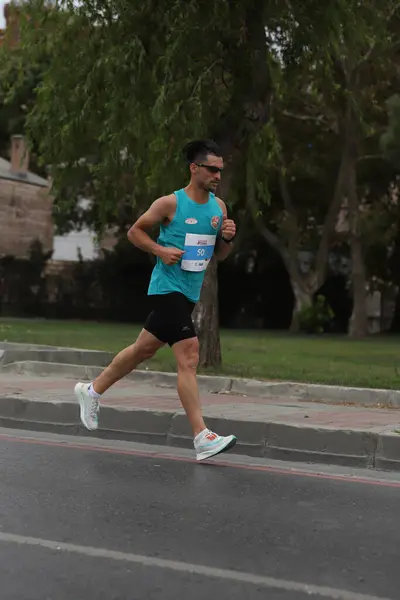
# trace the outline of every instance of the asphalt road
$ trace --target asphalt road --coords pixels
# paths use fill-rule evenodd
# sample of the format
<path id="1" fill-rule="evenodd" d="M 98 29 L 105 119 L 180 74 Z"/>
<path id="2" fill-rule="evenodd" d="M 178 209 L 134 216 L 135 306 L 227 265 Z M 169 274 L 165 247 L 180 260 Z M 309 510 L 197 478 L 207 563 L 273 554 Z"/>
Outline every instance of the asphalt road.
<path id="1" fill-rule="evenodd" d="M 192 600 L 215 597 L 219 600 L 303 600 L 310 597 L 345 600 L 398 599 L 400 595 L 399 541 L 400 517 L 400 476 L 316 467 L 281 465 L 226 455 L 220 461 L 198 464 L 189 459 L 193 455 L 182 450 L 158 450 L 120 442 L 90 441 L 51 435 L 0 430 L 0 600 L 172 600 L 178 596 Z"/>

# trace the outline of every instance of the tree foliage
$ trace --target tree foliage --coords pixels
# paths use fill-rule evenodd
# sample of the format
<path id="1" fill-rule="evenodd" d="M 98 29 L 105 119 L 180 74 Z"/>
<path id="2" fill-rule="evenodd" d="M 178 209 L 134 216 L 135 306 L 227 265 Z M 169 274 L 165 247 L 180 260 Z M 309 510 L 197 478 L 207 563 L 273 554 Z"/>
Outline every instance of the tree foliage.
<path id="1" fill-rule="evenodd" d="M 74 203 L 78 189 L 97 199 L 91 217 L 98 226 L 116 219 L 124 203 L 140 203 L 175 185 L 184 170 L 179 151 L 188 138 L 207 135 L 218 140 L 235 168 L 242 162 L 250 140 L 269 118 L 274 65 L 281 60 L 295 63 L 304 52 L 304 43 L 312 38 L 315 44 L 332 35 L 341 7 L 332 1 L 327 8 L 314 1 L 292 4 L 262 1 L 236 2 L 218 0 L 211 4 L 202 0 L 173 1 L 86 0 L 77 5 L 69 0 L 62 0 L 51 11 L 43 0 L 32 0 L 27 3 L 19 59 L 20 72 L 28 64 L 41 67 L 42 78 L 38 86 L 35 107 L 28 113 L 27 124 L 32 140 L 37 140 L 42 161 L 51 168 L 55 189 L 63 213 Z M 9 78 L 12 94 L 21 93 L 21 80 Z"/>
<path id="2" fill-rule="evenodd" d="M 366 280 L 365 251 L 382 222 L 380 205 L 393 180 L 393 173 L 384 163 L 379 147 L 379 137 L 385 118 L 385 102 L 395 86 L 397 73 L 396 53 L 397 49 L 396 34 L 398 23 L 397 3 L 389 0 L 376 7 L 374 2 L 350 2 L 343 6 L 343 17 L 333 35 L 321 46 L 310 39 L 303 54 L 298 60 L 286 63 L 281 62 L 275 71 L 273 100 L 270 120 L 255 143 L 255 150 L 250 160 L 248 189 L 258 228 L 263 236 L 281 255 L 290 275 L 296 298 L 295 313 L 312 302 L 312 297 L 322 286 L 328 274 L 328 259 L 335 245 L 340 253 L 350 254 L 353 271 L 352 279 L 358 335 L 366 332 L 365 299 Z M 347 225 L 340 236 L 335 230 L 340 209 L 344 212 Z M 268 221 L 260 217 L 265 196 L 272 193 L 274 199 L 266 213 Z M 301 259 L 304 250 L 312 257 L 307 273 L 302 272 Z M 370 233 L 367 244 L 362 248 L 361 237 L 366 238 L 366 233 Z M 379 186 L 373 180 L 379 170 Z"/>
<path id="3" fill-rule="evenodd" d="M 32 142 L 53 179 L 58 224 L 64 229 L 85 221 L 100 231 L 107 225 L 125 226 L 156 197 L 177 187 L 186 175 L 180 151 L 189 138 L 211 136 L 222 145 L 228 167 L 221 195 L 245 213 L 253 213 L 260 234 L 281 254 L 301 301 L 307 302 L 326 280 L 329 254 L 336 242 L 344 248 L 360 237 L 360 227 L 376 232 L 379 212 L 377 188 L 389 190 L 392 174 L 380 178 L 380 187 L 372 184 L 369 165 L 381 163 L 379 140 L 386 116 L 385 101 L 395 91 L 398 23 L 397 4 L 394 0 L 360 2 L 356 0 L 281 2 L 277 0 L 217 0 L 211 3 L 204 0 L 83 0 L 79 3 L 62 0 L 50 8 L 45 0 L 31 0 L 25 4 L 21 43 L 8 65 L 2 60 L 0 80 L 10 106 L 27 106 L 23 119 Z M 335 241 L 334 230 L 340 206 L 351 197 L 355 200 L 348 215 L 352 234 Z M 315 257 L 311 270 L 305 277 L 298 256 L 306 249 Z M 386 153 L 396 151 L 394 128 L 385 143 Z M 87 212 L 77 209 L 81 196 L 93 200 Z M 400 110 L 395 98 L 389 106 L 394 123 Z M 368 206 L 360 226 L 360 205 Z"/>

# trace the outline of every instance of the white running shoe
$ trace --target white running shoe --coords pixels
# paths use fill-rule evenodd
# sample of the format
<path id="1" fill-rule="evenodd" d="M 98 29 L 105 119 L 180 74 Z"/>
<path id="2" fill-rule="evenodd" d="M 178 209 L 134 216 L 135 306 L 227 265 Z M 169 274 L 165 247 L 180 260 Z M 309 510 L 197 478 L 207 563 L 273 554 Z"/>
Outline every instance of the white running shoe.
<path id="1" fill-rule="evenodd" d="M 234 435 L 223 437 L 207 429 L 203 433 L 200 438 L 195 438 L 194 445 L 197 456 L 197 460 L 200 461 L 211 457 L 233 448 L 236 443 L 237 439 Z"/>
<path id="2" fill-rule="evenodd" d="M 100 407 L 99 404 L 99 400 L 90 396 L 89 391 L 89 384 L 77 383 L 74 389 L 74 391 L 80 405 L 80 418 L 84 426 L 89 430 L 96 430 L 98 427 L 98 415 Z"/>

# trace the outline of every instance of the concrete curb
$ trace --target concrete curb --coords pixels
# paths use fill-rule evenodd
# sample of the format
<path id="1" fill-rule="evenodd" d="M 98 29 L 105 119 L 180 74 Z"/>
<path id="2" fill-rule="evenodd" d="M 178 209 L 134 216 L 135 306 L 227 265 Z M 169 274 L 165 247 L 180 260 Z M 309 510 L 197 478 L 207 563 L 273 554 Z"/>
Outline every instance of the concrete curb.
<path id="1" fill-rule="evenodd" d="M 0 366 L 3 367 L 18 362 L 41 362 L 50 364 L 54 363 L 63 364 L 71 364 L 104 367 L 110 363 L 114 355 L 108 352 L 73 349 L 54 349 L 43 347 L 32 349 L 21 349 L 16 347 L 0 348 Z"/>
<path id="2" fill-rule="evenodd" d="M 388 431 L 336 430 L 324 427 L 297 426 L 276 422 L 263 422 L 207 417 L 208 425 L 222 434 L 236 433 L 238 439 L 235 454 L 284 460 L 369 468 L 377 468 L 400 472 L 400 435 Z M 91 433 L 80 425 L 78 406 L 73 402 L 39 401 L 19 396 L 2 396 L 0 400 L 0 426 L 14 428 L 129 441 L 188 448 L 193 448 L 191 434 L 184 411 L 159 411 L 118 407 L 102 406 L 101 411 L 100 430 Z"/>
<path id="3" fill-rule="evenodd" d="M 400 391 L 387 389 L 356 388 L 352 387 L 338 386 L 292 382 L 266 382 L 254 380 L 242 379 L 232 379 L 231 393 L 256 397 L 273 397 L 282 396 L 286 397 L 290 396 L 305 401 L 320 401 L 326 403 L 342 403 L 369 406 L 386 406 L 396 408 L 400 408 Z"/>
<path id="4" fill-rule="evenodd" d="M 383 407 L 400 408 L 400 391 L 394 390 L 359 388 L 290 382 L 271 382 L 248 379 L 232 378 L 228 376 L 213 376 L 199 375 L 200 390 L 212 393 L 222 393 L 261 398 L 286 398 L 290 397 L 305 401 L 314 401 L 333 404 L 357 405 L 369 407 Z M 94 379 L 111 359 L 112 355 L 100 352 L 72 350 L 67 352 L 63 350 L 59 354 L 43 350 L 32 352 L 39 360 L 25 360 L 11 361 L 10 357 L 22 356 L 21 350 L 12 350 L 3 351 L 8 353 L 5 359 L 0 357 L 0 373 L 15 373 L 21 375 L 43 376 L 56 375 L 85 381 Z M 145 370 L 136 370 L 126 378 L 130 380 L 150 383 L 155 386 L 171 388 L 176 386 L 176 373 Z M 83 359 L 75 363 L 56 362 L 54 358 L 79 358 Z M 87 354 L 92 352 L 90 361 L 87 360 Z M 50 362 L 43 359 L 50 356 Z"/>

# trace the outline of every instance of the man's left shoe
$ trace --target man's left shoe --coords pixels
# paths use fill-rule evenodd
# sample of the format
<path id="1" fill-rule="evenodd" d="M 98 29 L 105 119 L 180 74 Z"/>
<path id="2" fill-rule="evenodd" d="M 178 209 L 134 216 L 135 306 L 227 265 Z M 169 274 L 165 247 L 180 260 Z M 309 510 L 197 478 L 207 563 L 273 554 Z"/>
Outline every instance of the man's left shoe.
<path id="1" fill-rule="evenodd" d="M 197 460 L 201 461 L 221 453 L 229 450 L 235 446 L 237 439 L 234 435 L 223 437 L 209 430 L 205 430 L 200 438 L 196 438 L 194 444 Z"/>

